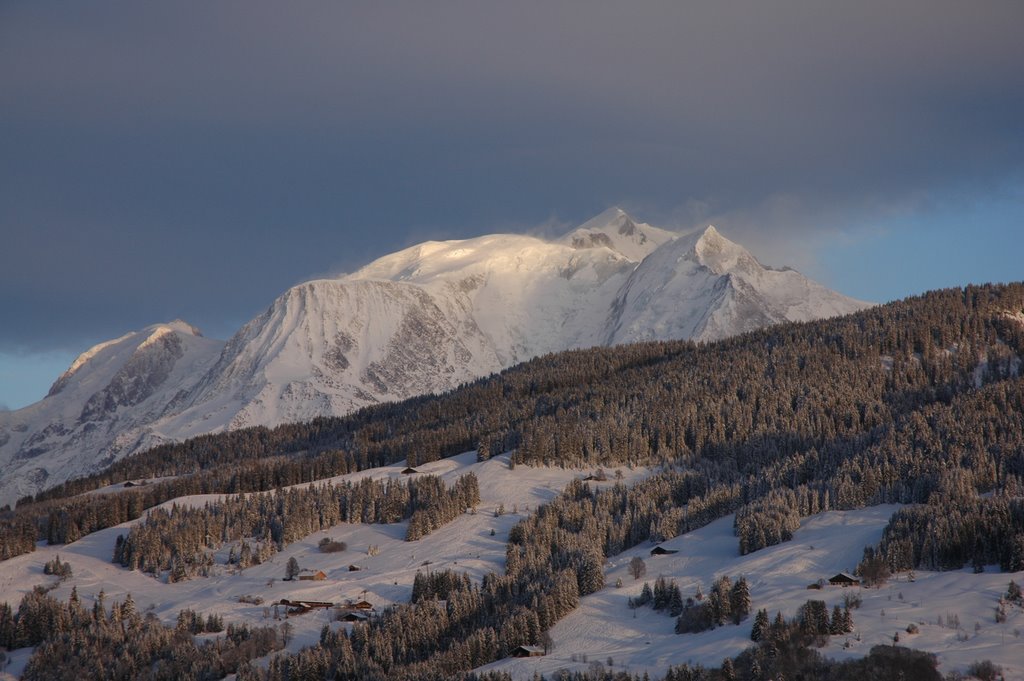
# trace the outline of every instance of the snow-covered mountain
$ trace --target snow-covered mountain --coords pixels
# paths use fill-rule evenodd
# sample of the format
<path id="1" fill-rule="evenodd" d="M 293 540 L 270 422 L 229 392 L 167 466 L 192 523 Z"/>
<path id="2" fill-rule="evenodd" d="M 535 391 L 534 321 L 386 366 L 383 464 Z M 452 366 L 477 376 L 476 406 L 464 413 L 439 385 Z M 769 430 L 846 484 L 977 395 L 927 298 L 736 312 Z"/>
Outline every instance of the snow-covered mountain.
<path id="1" fill-rule="evenodd" d="M 18 498 L 102 466 L 152 443 L 144 427 L 154 422 L 178 394 L 188 390 L 215 362 L 224 342 L 202 337 L 195 328 L 179 320 L 165 324 L 157 324 L 97 345 L 82 353 L 53 384 L 46 398 L 17 411 L 0 413 L 0 504 L 12 503 Z"/>
<path id="2" fill-rule="evenodd" d="M 723 237 L 712 225 L 704 231 L 678 238 L 657 249 L 640 263 L 616 298 L 604 343 L 609 345 L 648 340 L 687 338 L 701 340 L 716 340 L 773 324 L 790 321 L 806 321 L 845 314 L 863 308 L 865 304 L 838 294 L 788 268 L 778 269 L 763 266 L 741 246 Z"/>
<path id="3" fill-rule="evenodd" d="M 350 275 L 304 283 L 288 290 L 224 344 L 202 338 L 184 322 L 160 325 L 97 346 L 82 355 L 41 402 L 0 417 L 0 504 L 82 473 L 160 441 L 255 424 L 272 425 L 324 415 L 341 415 L 370 404 L 439 391 L 545 353 L 580 347 L 665 339 L 714 340 L 776 322 L 805 320 L 853 312 L 867 305 L 835 293 L 793 271 L 766 268 L 742 247 L 724 238 L 713 227 L 683 237 L 636 221 L 619 209 L 610 209 L 555 241 L 507 233 L 456 241 L 428 242 L 382 257 Z"/>

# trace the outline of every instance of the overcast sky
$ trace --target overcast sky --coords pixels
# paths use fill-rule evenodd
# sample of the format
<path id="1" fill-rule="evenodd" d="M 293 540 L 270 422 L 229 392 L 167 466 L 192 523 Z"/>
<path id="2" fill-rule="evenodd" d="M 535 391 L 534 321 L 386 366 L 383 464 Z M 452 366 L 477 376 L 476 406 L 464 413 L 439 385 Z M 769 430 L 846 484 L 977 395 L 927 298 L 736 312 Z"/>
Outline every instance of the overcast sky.
<path id="1" fill-rule="evenodd" d="M 1024 2 L 667 2 L 663 3 L 539 2 L 100 2 L 6 1 L 0 7 L 0 404 L 15 408 L 40 398 L 73 357 L 91 344 L 158 321 L 182 318 L 224 339 L 291 285 L 314 276 L 349 271 L 370 259 L 429 238 L 459 238 L 497 231 L 559 232 L 615 204 L 644 221 L 684 232 L 712 223 L 771 265 L 791 265 L 849 295 L 880 302 L 937 287 L 1024 278 Z"/>

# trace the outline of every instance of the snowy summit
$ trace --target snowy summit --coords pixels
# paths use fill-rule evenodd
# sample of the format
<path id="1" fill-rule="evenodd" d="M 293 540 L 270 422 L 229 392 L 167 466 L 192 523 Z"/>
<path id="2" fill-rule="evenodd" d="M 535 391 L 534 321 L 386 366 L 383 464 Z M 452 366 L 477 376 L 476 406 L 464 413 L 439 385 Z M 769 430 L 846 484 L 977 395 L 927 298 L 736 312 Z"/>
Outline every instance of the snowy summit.
<path id="1" fill-rule="evenodd" d="M 201 337 L 192 326 L 179 321 L 147 328 L 98 345 L 81 355 L 41 402 L 0 416 L 0 504 L 96 469 L 128 454 L 166 441 L 250 425 L 273 425 L 325 415 L 342 415 L 368 405 L 444 390 L 546 353 L 569 349 L 650 340 L 688 339 L 711 341 L 779 322 L 802 321 L 854 312 L 867 304 L 833 292 L 792 270 L 764 267 L 747 251 L 712 228 L 683 236 L 637 221 L 614 207 L 555 240 L 498 233 L 464 240 L 426 242 L 377 259 L 349 276 L 307 282 L 289 289 L 225 343 Z"/>

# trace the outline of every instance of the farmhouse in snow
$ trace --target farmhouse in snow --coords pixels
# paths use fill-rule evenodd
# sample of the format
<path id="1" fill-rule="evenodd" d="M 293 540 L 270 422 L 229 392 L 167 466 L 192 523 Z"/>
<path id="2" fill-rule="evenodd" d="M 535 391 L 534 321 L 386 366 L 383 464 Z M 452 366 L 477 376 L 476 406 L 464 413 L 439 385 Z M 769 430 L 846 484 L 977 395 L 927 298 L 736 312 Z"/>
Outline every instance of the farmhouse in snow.
<path id="1" fill-rule="evenodd" d="M 860 581 L 855 577 L 843 572 L 841 572 L 832 577 L 828 580 L 830 585 L 837 586 L 844 586 L 859 585 Z"/>
<path id="2" fill-rule="evenodd" d="M 315 609 L 326 609 L 335 606 L 330 602 L 326 602 L 306 600 L 297 600 L 281 599 L 278 604 L 284 606 L 288 614 L 295 615 L 303 614 Z"/>
<path id="3" fill-rule="evenodd" d="M 364 612 L 358 611 L 344 611 L 339 618 L 340 621 L 349 622 L 363 622 L 368 621 L 369 615 Z"/>

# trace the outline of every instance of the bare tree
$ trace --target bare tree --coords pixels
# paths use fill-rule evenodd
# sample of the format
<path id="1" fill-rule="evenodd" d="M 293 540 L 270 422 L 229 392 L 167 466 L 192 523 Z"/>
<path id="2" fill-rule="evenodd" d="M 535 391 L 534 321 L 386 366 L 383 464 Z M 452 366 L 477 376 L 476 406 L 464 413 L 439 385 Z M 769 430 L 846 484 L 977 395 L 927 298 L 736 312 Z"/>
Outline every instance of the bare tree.
<path id="1" fill-rule="evenodd" d="M 640 556 L 636 556 L 629 562 L 629 572 L 635 579 L 639 579 L 646 574 L 646 564 Z"/>
<path id="2" fill-rule="evenodd" d="M 290 622 L 286 621 L 280 625 L 280 628 L 282 643 L 286 646 L 293 640 L 293 626 Z"/>
<path id="3" fill-rule="evenodd" d="M 540 641 L 544 651 L 545 655 L 554 650 L 555 646 L 553 640 L 548 631 L 544 631 L 541 635 Z"/>

